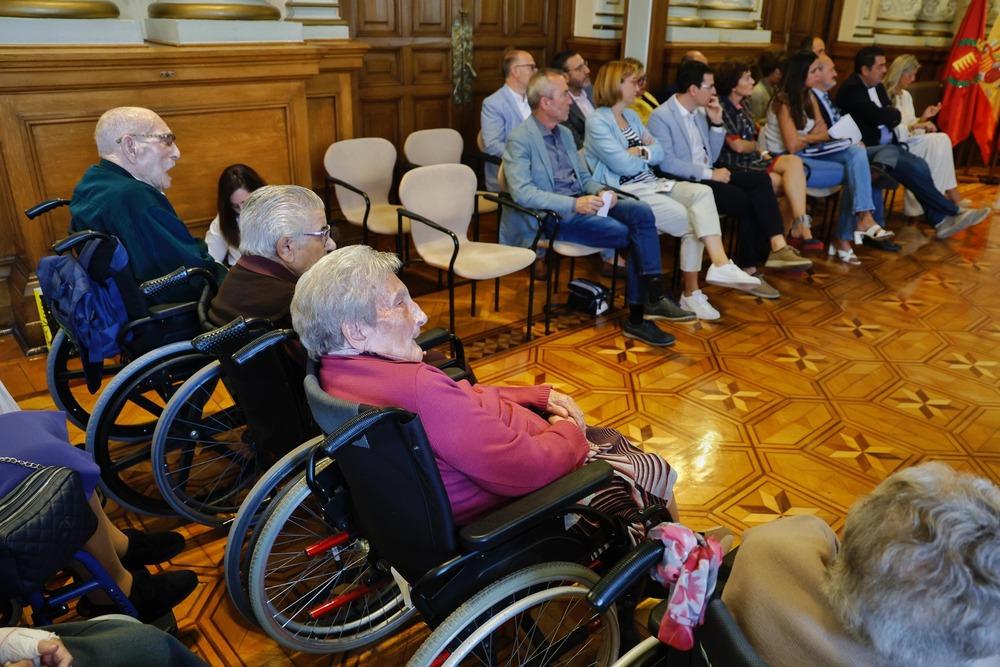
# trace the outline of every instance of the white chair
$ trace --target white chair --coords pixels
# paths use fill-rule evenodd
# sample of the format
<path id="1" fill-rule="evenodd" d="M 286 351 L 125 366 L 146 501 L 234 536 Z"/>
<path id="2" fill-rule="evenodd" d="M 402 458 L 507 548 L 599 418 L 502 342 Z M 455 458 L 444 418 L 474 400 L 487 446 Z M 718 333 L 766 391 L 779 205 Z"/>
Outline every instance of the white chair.
<path id="1" fill-rule="evenodd" d="M 405 160 L 412 166 L 428 166 L 440 164 L 458 164 L 462 162 L 464 147 L 464 140 L 459 132 L 451 128 L 434 128 L 414 131 L 405 140 L 403 150 Z M 485 191 L 477 190 L 476 195 L 473 232 L 472 237 L 474 241 L 479 241 L 480 215 L 496 212 L 498 207 L 496 203 L 484 198 L 484 194 L 496 194 Z"/>
<path id="2" fill-rule="evenodd" d="M 536 255 L 532 250 L 469 240 L 467 236 L 476 197 L 477 178 L 472 169 L 463 164 L 440 164 L 412 169 L 404 175 L 398 190 L 403 207 L 398 213 L 400 220 L 409 219 L 417 223 L 412 225 L 412 238 L 417 251 L 428 265 L 448 272 L 450 327 L 455 332 L 454 284 L 456 275 L 474 281 L 492 278 L 496 280 L 494 307 L 499 310 L 499 278 L 532 265 Z M 530 284 L 528 303 L 528 331 L 531 331 L 533 291 L 534 285 L 533 279 Z M 471 312 L 475 315 L 475 282 L 473 282 Z"/>
<path id="3" fill-rule="evenodd" d="M 362 227 L 362 242 L 368 244 L 369 231 L 378 234 L 397 235 L 397 253 L 402 258 L 403 235 L 410 232 L 409 222 L 397 216 L 398 206 L 389 203 L 389 193 L 392 185 L 397 152 L 392 143 L 382 138 L 371 137 L 337 141 L 330 145 L 324 157 L 324 164 L 327 172 L 325 197 L 329 216 L 330 196 L 330 185 L 334 184 L 334 190 L 344 216 L 352 224 Z"/>

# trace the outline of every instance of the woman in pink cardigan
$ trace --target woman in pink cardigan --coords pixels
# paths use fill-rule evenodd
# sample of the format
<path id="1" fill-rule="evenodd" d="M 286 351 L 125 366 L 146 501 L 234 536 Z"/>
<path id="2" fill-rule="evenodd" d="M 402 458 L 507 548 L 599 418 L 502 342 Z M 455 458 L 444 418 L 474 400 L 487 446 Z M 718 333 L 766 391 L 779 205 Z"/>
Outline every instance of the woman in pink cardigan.
<path id="1" fill-rule="evenodd" d="M 610 462 L 617 471 L 613 485 L 590 500 L 589 505 L 618 514 L 634 527 L 633 535 L 640 538 L 644 531 L 636 510 L 651 504 L 666 504 L 676 521 L 676 505 L 672 492 L 677 473 L 659 456 L 640 451 L 611 429 L 587 427 L 581 410 L 571 398 L 545 385 L 526 387 L 501 387 L 455 382 L 433 366 L 423 363 L 423 350 L 414 342 L 427 318 L 395 273 L 401 265 L 396 255 L 378 252 L 367 246 L 351 246 L 329 253 L 299 280 L 292 304 L 292 318 L 303 346 L 320 365 L 319 381 L 326 391 L 344 399 L 375 405 L 396 405 L 419 415 L 429 438 L 458 525 L 466 524 L 489 510 L 550 483 L 598 456 Z"/>

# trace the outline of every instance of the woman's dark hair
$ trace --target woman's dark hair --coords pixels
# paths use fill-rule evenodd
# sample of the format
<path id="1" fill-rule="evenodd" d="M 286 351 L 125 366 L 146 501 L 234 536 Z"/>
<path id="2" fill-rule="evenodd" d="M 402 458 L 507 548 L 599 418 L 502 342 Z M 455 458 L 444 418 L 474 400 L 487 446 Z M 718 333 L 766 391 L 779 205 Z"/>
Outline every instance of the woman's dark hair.
<path id="1" fill-rule="evenodd" d="M 809 69 L 818 58 L 812 51 L 796 53 L 788 59 L 779 85 L 779 90 L 772 101 L 772 105 L 786 105 L 789 109 L 790 115 L 797 130 L 803 129 L 811 107 L 808 103 L 809 90 L 806 89 L 805 85 Z"/>
<path id="2" fill-rule="evenodd" d="M 714 79 L 717 95 L 721 98 L 729 96 L 738 84 L 744 73 L 751 72 L 753 66 L 750 61 L 743 59 L 728 59 L 716 67 Z"/>
<path id="3" fill-rule="evenodd" d="M 233 164 L 226 168 L 219 177 L 217 206 L 220 223 L 221 232 L 229 246 L 238 248 L 240 243 L 240 235 L 237 217 L 230 200 L 233 193 L 242 188 L 251 192 L 267 184 L 250 166 L 242 164 Z"/>

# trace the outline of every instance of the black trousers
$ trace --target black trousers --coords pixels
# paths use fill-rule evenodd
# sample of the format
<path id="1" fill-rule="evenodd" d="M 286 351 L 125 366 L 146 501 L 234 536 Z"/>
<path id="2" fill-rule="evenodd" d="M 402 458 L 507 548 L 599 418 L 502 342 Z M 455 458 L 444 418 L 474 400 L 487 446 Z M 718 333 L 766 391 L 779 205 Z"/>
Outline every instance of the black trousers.
<path id="1" fill-rule="evenodd" d="M 769 175 L 764 172 L 744 170 L 731 170 L 731 178 L 729 183 L 707 180 L 699 182 L 712 188 L 719 215 L 736 215 L 739 220 L 739 243 L 736 264 L 742 268 L 762 265 L 770 251 L 770 238 L 775 235 L 783 235 L 784 229 L 780 210 Z"/>

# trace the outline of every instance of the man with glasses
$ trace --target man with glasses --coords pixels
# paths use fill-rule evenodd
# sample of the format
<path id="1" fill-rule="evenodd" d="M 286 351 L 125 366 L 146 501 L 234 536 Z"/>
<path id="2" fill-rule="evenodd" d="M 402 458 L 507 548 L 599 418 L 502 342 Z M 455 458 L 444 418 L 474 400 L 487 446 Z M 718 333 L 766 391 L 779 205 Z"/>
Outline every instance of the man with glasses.
<path id="1" fill-rule="evenodd" d="M 526 97 L 528 81 L 537 69 L 535 62 L 531 54 L 525 51 L 513 50 L 505 54 L 502 66 L 502 71 L 505 81 L 503 86 L 484 100 L 481 111 L 481 128 L 483 145 L 486 153 L 498 158 L 502 156 L 507 138 L 516 126 L 529 116 L 531 112 Z M 498 176 L 498 164 L 486 163 L 485 168 L 485 185 L 489 191 L 499 191 Z M 501 237 L 500 242 L 510 245 L 523 245 L 516 239 L 505 239 Z"/>
<path id="2" fill-rule="evenodd" d="M 562 72 L 566 78 L 571 98 L 573 102 L 568 120 L 563 124 L 572 131 L 577 150 L 583 148 L 586 118 L 595 110 L 592 94 L 592 86 L 589 76 L 591 71 L 587 62 L 581 55 L 573 51 L 563 51 L 555 55 L 551 64 L 552 69 Z"/>
<path id="3" fill-rule="evenodd" d="M 763 263 L 767 268 L 805 270 L 813 264 L 785 242 L 781 212 L 769 176 L 765 173 L 714 167 L 725 138 L 722 109 L 715 90 L 713 70 L 703 63 L 692 60 L 679 68 L 677 77 L 679 92 L 654 111 L 648 124 L 648 131 L 662 144 L 665 156 L 658 169 L 668 176 L 702 183 L 712 188 L 719 213 L 737 215 L 740 221 L 740 238 L 737 265 L 749 274 L 761 278 L 761 285 L 747 291 L 761 298 L 777 298 L 781 294 L 759 276 L 756 267 Z"/>
<path id="4" fill-rule="evenodd" d="M 226 276 L 226 268 L 211 257 L 204 242 L 192 236 L 163 193 L 172 184 L 169 172 L 180 157 L 180 151 L 167 124 L 153 110 L 137 107 L 118 107 L 105 112 L 98 121 L 94 136 L 100 158 L 99 164 L 90 166 L 75 188 L 70 205 L 71 216 L 70 231 L 94 230 L 118 237 L 128 253 L 133 274 L 139 282 L 167 274 L 180 267 L 204 267 L 214 272 L 220 281 Z M 192 299 L 198 297 L 193 287 L 170 290 L 157 298 L 162 302 Z"/>
<path id="5" fill-rule="evenodd" d="M 240 259 L 236 262 L 211 305 L 208 319 L 220 326 L 237 317 L 265 317 L 280 328 L 291 328 L 290 306 L 297 280 L 320 259 L 336 247 L 327 224 L 323 200 L 308 188 L 292 185 L 262 186 L 250 194 L 244 203 L 240 219 Z"/>

